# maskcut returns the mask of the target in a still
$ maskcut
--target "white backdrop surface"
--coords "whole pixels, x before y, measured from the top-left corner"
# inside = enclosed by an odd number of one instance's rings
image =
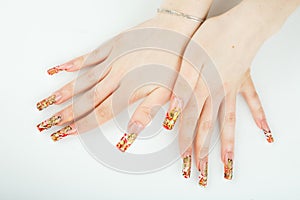
[[[43,119],[53,113],[55,109],[51,108],[41,113],[35,109],[36,102],[50,93],[64,83],[75,77],[71,74],[48,77],[45,72],[50,66],[60,63],[93,49],[112,36],[153,16],[161,1],[157,0],[116,0],[112,1],[96,0],[59,0],[45,1],[29,0],[25,1],[15,0],[0,0],[0,64],[1,70],[0,89],[1,93],[0,114],[0,200],[19,199],[52,199],[160,199],[164,198],[177,199],[243,199],[247,200],[280,199],[299,199],[300,195],[300,162],[299,158],[300,146],[299,122],[300,82],[300,8],[290,17],[280,32],[267,41],[258,54],[253,64],[252,74],[275,137],[275,144],[269,145],[255,125],[248,109],[242,98],[238,98],[234,181],[228,182],[223,179],[223,166],[220,159],[220,149],[217,145],[210,155],[209,185],[205,190],[197,185],[197,178],[194,171],[193,178],[186,180],[180,175],[181,165],[180,160],[169,167],[156,173],[137,175],[119,173],[100,164],[90,156],[76,136],[54,144],[50,139],[48,134],[39,134],[35,126]],[[239,1],[225,1],[217,0],[213,7],[213,14],[221,13]],[[117,140],[121,135],[113,124],[108,123],[103,128]]]

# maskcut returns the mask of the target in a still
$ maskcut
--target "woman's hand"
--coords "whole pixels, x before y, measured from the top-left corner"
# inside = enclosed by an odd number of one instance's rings
[[[118,110],[113,113],[112,102],[112,93],[117,93],[123,85],[120,82],[126,74],[134,70],[140,66],[157,63],[168,67],[170,72],[178,72],[180,65],[183,52],[190,38],[201,23],[181,17],[162,13],[158,13],[157,16],[134,28],[118,35],[91,53],[81,56],[47,71],[50,75],[62,71],[74,72],[90,66],[94,66],[90,70],[76,79],[55,92],[49,97],[43,100],[37,104],[38,109],[41,110],[53,104],[61,104],[69,100],[79,94],[83,94],[75,102],[38,125],[38,129],[42,131],[56,125],[70,124],[52,135],[52,139],[56,141],[66,136],[87,131],[92,129],[104,123],[109,120],[116,114],[130,104],[144,97],[147,97],[138,108],[134,115],[134,117],[140,120],[130,122],[128,126],[129,133],[135,132],[137,135],[150,121],[151,116],[155,115],[155,112],[151,112],[152,105],[163,105],[169,100],[171,93],[167,88],[154,84],[143,87],[134,92],[129,99],[120,99],[120,106]],[[199,18],[206,16],[211,2],[211,0],[201,1],[203,5],[199,8],[199,0],[193,0],[195,5],[191,4],[184,7],[189,14],[198,14]],[[181,1],[173,1],[165,0],[164,6],[184,12],[181,5]],[[170,74],[166,79],[166,85],[171,89],[176,79],[176,75]],[[162,44],[161,48],[169,49],[170,53],[158,47]],[[96,121],[90,119],[94,119],[95,113],[98,117]],[[120,146],[120,150],[125,150],[125,147]],[[156,49],[150,49],[157,44]],[[196,12],[191,12],[197,9],[200,9]],[[73,108],[78,106],[78,110]],[[174,37],[170,38],[172,34]]]
[[[271,34],[270,30],[264,28],[258,23],[247,23],[254,19],[246,19],[253,16],[247,16],[241,15],[237,7],[229,12],[217,17],[209,19],[204,23],[194,35],[190,44],[196,43],[203,48],[207,55],[203,57],[203,52],[197,52],[200,58],[195,67],[188,62],[183,61],[179,74],[174,87],[171,103],[164,124],[165,128],[172,129],[177,119],[181,118],[179,129],[179,144],[184,165],[183,168],[183,175],[189,178],[191,162],[192,154],[194,148],[195,162],[197,168],[200,172],[200,184],[205,186],[207,178],[207,163],[212,129],[219,113],[221,145],[221,158],[224,164],[224,176],[227,180],[232,178],[234,151],[234,136],[236,113],[236,97],[238,92],[241,91],[249,106],[257,126],[261,129],[270,144],[274,141],[261,104],[256,92],[249,73],[252,61],[260,47],[263,43]],[[196,54],[193,46],[188,45],[184,54]],[[241,4],[238,7],[245,5]]]

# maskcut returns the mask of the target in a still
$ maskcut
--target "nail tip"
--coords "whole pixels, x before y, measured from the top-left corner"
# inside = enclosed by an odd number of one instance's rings
[[[57,115],[53,116],[37,125],[38,130],[41,132],[45,130],[49,129],[58,124],[61,122],[62,118],[61,116],[55,116]]]
[[[185,156],[183,159],[183,163],[182,172],[183,177],[187,179],[188,178],[190,178],[191,172],[191,155],[187,155],[189,156]]]
[[[44,109],[57,102],[57,97],[56,95],[52,95],[48,97],[49,98],[44,99],[36,104],[37,109],[40,111]]]
[[[172,130],[175,125],[176,122],[181,112],[180,109],[175,107],[174,109],[169,112],[167,112],[165,119],[163,123],[163,127],[164,127],[168,130]]]
[[[186,174],[182,174],[183,178],[188,179],[190,178],[190,175]]]
[[[75,132],[74,128],[73,130],[71,126],[67,126],[63,128],[56,132],[51,134],[51,137],[54,142],[58,141],[70,135],[76,133]],[[71,132],[71,131],[75,133],[69,133]]]
[[[232,180],[233,176],[233,160],[229,158],[228,157],[227,162],[224,166],[224,178],[228,180]]]
[[[126,150],[127,149],[122,149],[119,143],[116,145],[116,146],[118,150],[122,152],[123,154]]]
[[[61,71],[63,70],[59,69],[59,66],[54,66],[56,67],[53,67],[47,70],[48,75],[52,76],[52,75],[56,74]]]
[[[121,152],[125,152],[133,143],[137,137],[137,135],[138,134],[134,133],[129,134],[125,133],[117,144],[116,146]]]
[[[227,180],[231,181],[232,179],[232,177],[226,177],[226,175],[224,175],[224,178]]]
[[[39,132],[41,132],[45,130],[44,128],[40,128],[38,124],[37,127],[37,128]]]
[[[199,181],[199,186],[203,187],[201,188],[206,188],[207,186],[207,184],[205,183],[200,183]]]
[[[167,130],[171,130],[173,129],[163,124],[163,127]]]

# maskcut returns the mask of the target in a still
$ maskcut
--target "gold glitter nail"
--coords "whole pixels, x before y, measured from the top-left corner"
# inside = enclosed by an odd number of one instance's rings
[[[60,116],[52,116],[52,117],[48,119],[37,125],[38,130],[41,132],[44,130],[51,128],[53,126],[57,125],[62,119],[62,117]]]
[[[167,113],[165,119],[163,123],[163,126],[168,130],[172,130],[181,112],[179,108],[174,108],[173,110]]]
[[[74,131],[71,126],[67,126],[58,131],[52,134],[51,137],[53,140],[53,141],[57,142],[56,141],[60,140],[65,137],[72,134]]]
[[[208,174],[208,162],[205,162],[204,169],[200,169],[200,173],[199,177],[200,181],[199,179],[199,185],[203,187],[206,187],[207,186],[207,182],[208,178],[207,180]]]
[[[233,161],[232,159],[228,159],[227,162],[227,164],[225,164],[224,169],[224,178],[230,180],[233,178]]]
[[[182,173],[184,177],[185,178],[189,178],[191,173],[191,155],[189,155],[183,158],[183,166]]]
[[[120,151],[124,152],[130,147],[137,137],[137,134],[134,133],[128,134],[125,133],[116,146]]]
[[[274,141],[274,139],[272,135],[271,131],[269,131],[263,130],[264,133],[266,138],[269,143],[273,143]]]
[[[56,101],[56,95],[53,95],[49,97],[45,99],[44,99],[41,101],[37,103],[37,109],[41,111],[42,110],[55,103]]]

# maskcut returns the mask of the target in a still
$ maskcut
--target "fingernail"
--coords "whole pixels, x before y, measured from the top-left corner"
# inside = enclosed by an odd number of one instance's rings
[[[142,131],[144,127],[140,123],[136,122],[132,122],[128,127],[128,133],[130,134],[125,133],[116,146],[120,151],[125,152],[133,143],[137,137],[138,134]]]
[[[184,178],[190,178],[191,170],[191,155],[189,155],[183,158],[183,163],[182,174]]]
[[[233,176],[233,157],[232,153],[227,153],[226,157],[225,155],[224,171],[224,178],[228,180],[232,180]]]
[[[172,106],[171,104],[170,109],[167,113],[165,119],[163,123],[164,128],[166,128],[168,130],[172,130],[182,110],[182,101],[179,99],[175,97],[174,98],[172,102]]]
[[[65,64],[56,66],[47,70],[47,71],[49,75],[53,75],[61,71],[67,70],[71,68],[72,66],[73,68],[73,64],[67,63]]]
[[[207,186],[208,168],[208,163],[207,159],[203,160],[200,160],[200,166],[199,173],[200,171],[199,180],[199,185],[203,187],[206,187]]]
[[[52,117],[44,121],[37,125],[38,130],[41,132],[44,130],[49,129],[53,126],[57,125],[60,121],[61,123],[62,117],[60,116],[52,116]]]
[[[263,131],[267,141],[270,143],[273,143],[274,142],[274,138],[273,137],[270,129],[266,120],[263,120],[261,123],[261,127]]]
[[[55,142],[62,139],[67,136],[72,135],[76,133],[76,129],[72,129],[72,127],[71,126],[67,126],[65,127],[60,130],[56,132],[51,135],[52,140]]]
[[[37,109],[41,111],[42,110],[55,103],[61,99],[61,95],[55,94],[56,95],[51,95],[51,96],[37,103]]]
[[[59,66],[55,66],[55,67],[48,69],[47,72],[49,75],[53,75],[63,70],[64,69],[59,69]]]

